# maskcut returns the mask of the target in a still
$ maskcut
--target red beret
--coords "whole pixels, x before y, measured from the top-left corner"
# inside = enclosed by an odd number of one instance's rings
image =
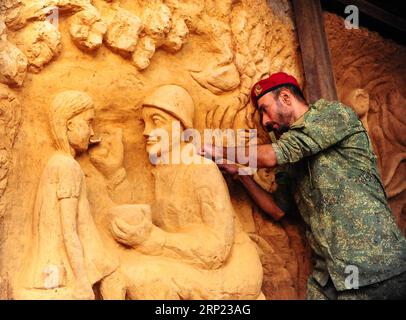
[[[283,85],[290,84],[296,86],[300,90],[301,90],[296,78],[283,72],[279,72],[273,74],[267,78],[259,81],[254,85],[251,91],[251,99],[256,106],[258,100],[264,95],[269,92],[283,86]]]

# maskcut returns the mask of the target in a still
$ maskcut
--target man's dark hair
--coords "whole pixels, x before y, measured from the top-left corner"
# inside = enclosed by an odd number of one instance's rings
[[[297,99],[302,102],[307,104],[307,103],[302,91],[296,86],[291,84],[285,84],[270,92],[274,93],[273,94],[275,99],[278,99],[283,88],[284,89],[288,89],[292,94]]]

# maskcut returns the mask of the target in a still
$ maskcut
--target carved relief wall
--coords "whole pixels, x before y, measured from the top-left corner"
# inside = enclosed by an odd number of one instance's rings
[[[360,116],[369,133],[377,157],[381,175],[390,204],[398,223],[404,234],[406,233],[406,97],[406,48],[364,28],[348,30],[344,28],[344,23],[343,19],[327,12],[324,16],[327,35],[330,47],[338,91],[340,100],[353,107]]]
[[[140,278],[129,277],[142,269],[131,269],[134,266],[157,265],[148,256],[164,256],[172,262],[174,251],[186,262],[182,267],[187,275],[189,264],[204,273],[233,264],[231,248],[243,247],[251,263],[238,272],[248,272],[245,283],[225,288],[219,286],[220,280],[212,283],[211,292],[228,291],[231,297],[268,298],[268,299],[303,298],[309,269],[309,251],[303,239],[300,223],[293,219],[284,221],[283,225],[273,222],[257,210],[240,186],[227,180],[229,191],[218,182],[216,190],[205,190],[204,180],[191,176],[188,167],[183,170],[184,184],[170,176],[178,172],[160,172],[149,162],[144,136],[147,116],[141,105],[156,89],[166,85],[176,85],[167,93],[169,100],[185,90],[193,101],[193,113],[188,112],[188,98],[181,94],[174,103],[184,111],[175,113],[175,119],[184,119],[194,113],[193,126],[202,131],[204,128],[256,128],[257,120],[254,117],[248,94],[253,83],[270,73],[283,70],[294,75],[304,84],[289,2],[284,0],[3,0],[0,4],[0,213],[3,229],[1,230],[1,298],[41,298],[45,289],[60,298],[94,298],[90,286],[106,275],[112,276],[96,290],[96,298],[154,298],[151,283],[138,283]],[[197,261],[184,251],[176,239],[175,251],[157,240],[149,249],[136,249],[135,257],[126,258],[124,253],[152,234],[180,232],[179,226],[161,221],[153,215],[160,211],[189,222],[199,204],[199,210],[220,210],[226,216],[216,215],[202,220],[205,228],[210,221],[206,235],[197,229],[191,233],[203,241],[212,231],[225,235],[219,252],[224,252],[224,256],[213,257],[208,241],[206,248],[198,242],[192,251],[203,261]],[[55,251],[30,267],[32,248],[48,237],[62,237],[64,242],[84,248],[76,254],[66,248],[59,257]],[[95,143],[100,137],[102,142],[88,151],[76,141],[73,133],[60,137],[58,131],[74,132],[76,126],[94,118]],[[56,203],[63,218],[64,212],[77,219],[68,220],[77,225],[66,240],[60,230],[68,230],[70,223],[43,219],[47,212],[40,203]],[[213,297],[205,294],[200,282],[186,293],[181,280],[175,286],[168,280],[166,297]],[[86,253],[90,245],[99,248],[97,241],[87,243],[90,234],[98,234],[113,262],[100,265],[97,256],[89,257]],[[174,268],[164,263],[150,272],[156,277],[151,279],[181,279],[181,276],[170,272]],[[164,181],[173,181],[191,204],[176,203]],[[27,290],[25,277],[31,273],[41,283],[33,285],[33,291]],[[45,200],[45,190],[56,188],[56,198]],[[80,209],[67,208],[67,199],[75,198]],[[59,189],[58,185],[66,179],[64,172],[72,172],[65,184],[72,187]],[[40,270],[39,279],[33,270],[46,261],[48,267]],[[160,116],[167,119],[174,115],[173,111]],[[88,281],[75,281],[88,273]],[[213,178],[223,180],[214,168]],[[210,202],[213,193],[222,199]],[[214,209],[220,202],[228,209]],[[61,238],[51,243],[60,247]],[[156,209],[157,202],[162,204],[161,210]],[[260,133],[260,139],[267,139],[263,132]],[[258,257],[263,266],[254,263]]]

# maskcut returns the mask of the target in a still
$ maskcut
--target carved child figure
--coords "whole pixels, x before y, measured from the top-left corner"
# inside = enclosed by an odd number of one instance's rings
[[[92,122],[94,115],[94,105],[92,100],[85,92],[75,91],[66,91],[57,95],[52,102],[50,113],[51,127],[57,151],[48,162],[40,179],[34,212],[32,228],[33,235],[28,252],[27,260],[24,266],[25,270],[21,273],[24,277],[19,285],[18,298],[26,299],[95,299],[92,286],[97,282],[114,271],[116,266],[105,250],[91,215],[89,204],[87,199],[85,177],[79,163],[75,161],[74,157],[88,149],[90,139],[93,135]]]
[[[181,134],[174,132],[173,122],[180,122],[179,131],[193,127],[194,105],[189,93],[183,88],[173,85],[166,85],[157,89],[144,101],[142,115],[145,126],[144,135],[150,159],[173,154],[178,151],[189,153],[191,162],[177,164],[156,161],[153,173],[155,177],[155,200],[151,207],[144,205],[125,205],[111,209],[110,229],[114,239],[119,243],[120,270],[102,280],[101,291],[104,299],[256,299],[261,298],[262,268],[255,245],[243,231],[236,218],[224,179],[214,162],[198,156],[190,144],[169,138],[168,144],[156,135],[157,130],[168,132],[170,138]]]

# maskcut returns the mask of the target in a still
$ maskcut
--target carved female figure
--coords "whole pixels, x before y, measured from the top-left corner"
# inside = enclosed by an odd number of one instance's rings
[[[57,151],[49,160],[42,174],[38,188],[34,212],[32,228],[33,235],[23,276],[19,298],[38,299],[94,299],[92,285],[111,273],[115,270],[115,265],[106,253],[91,215],[89,204],[87,199],[85,177],[80,165],[74,158],[78,154],[87,151],[90,139],[94,134],[91,126],[94,115],[94,105],[92,100],[86,93],[78,91],[66,91],[57,95],[51,104],[50,117],[51,127]]]

